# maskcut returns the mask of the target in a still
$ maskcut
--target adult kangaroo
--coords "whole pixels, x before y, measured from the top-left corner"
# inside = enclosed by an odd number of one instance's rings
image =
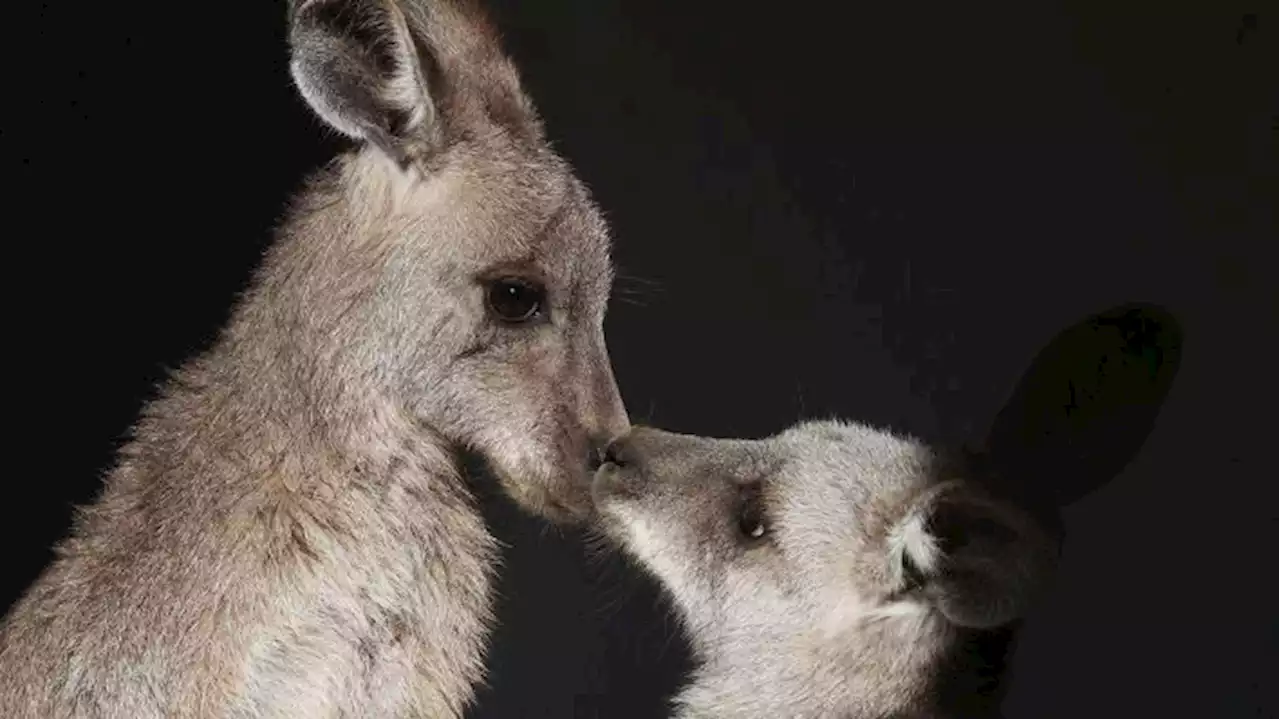
[[[7,717],[455,717],[462,714],[481,675],[496,551],[458,466],[461,452],[481,454],[518,504],[551,520],[574,522],[590,511],[589,466],[595,450],[630,427],[608,361],[602,326],[612,278],[607,227],[582,183],[550,147],[514,68],[479,8],[461,0],[302,0],[289,7],[291,71],[299,92],[322,121],[357,143],[309,182],[215,346],[178,369],[144,410],[96,502],[82,511],[54,561],[10,611],[0,629],[0,715]]]

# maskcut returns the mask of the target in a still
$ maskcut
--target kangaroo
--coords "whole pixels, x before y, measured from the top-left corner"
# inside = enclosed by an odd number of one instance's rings
[[[482,11],[464,0],[302,0],[288,7],[291,73],[298,90],[320,120],[355,143],[305,185],[247,291],[212,347],[179,368],[145,408],[95,503],[82,510],[53,562],[8,613],[0,630],[0,715],[7,717],[456,717],[462,714],[481,675],[496,551],[466,484],[459,457],[481,455],[519,506],[552,521],[579,522],[592,511],[588,482],[595,449],[629,428],[601,331],[612,278],[608,229],[586,188],[547,143],[531,102]]]
[[[675,716],[687,719],[764,717],[866,719],[925,719],[996,716],[999,692],[988,692],[990,671],[974,650],[1023,616],[1050,584],[1061,540],[1060,530],[1040,518],[1034,501],[1000,489],[1000,467],[1027,469],[1025,448],[1051,446],[1043,437],[1069,441],[1087,436],[1077,419],[1110,400],[1113,410],[1130,402],[1139,386],[1157,407],[1168,389],[1180,345],[1177,324],[1154,308],[1122,307],[1063,333],[1043,360],[1027,374],[984,447],[971,451],[934,448],[914,438],[852,422],[808,420],[762,440],[713,439],[638,427],[609,447],[593,484],[601,531],[657,579],[670,595],[701,666],[677,697]],[[1117,472],[1124,464],[1099,462],[1086,450],[1074,467],[1104,467],[1101,475]],[[1061,391],[1088,385],[1106,392],[1059,403]],[[1101,385],[1088,379],[1107,358],[1116,360]],[[1128,449],[1135,452],[1146,430],[1135,426]],[[1070,467],[1074,461],[1060,443],[1053,452]],[[1112,448],[1124,448],[1123,439],[1108,433]],[[1056,404],[1071,420],[1047,412]],[[1020,436],[1021,449],[1004,444]],[[1134,332],[1147,325],[1147,340]]]

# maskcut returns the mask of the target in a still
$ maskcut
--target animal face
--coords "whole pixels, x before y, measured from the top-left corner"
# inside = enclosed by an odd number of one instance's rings
[[[805,422],[763,441],[720,440],[638,428],[610,446],[592,485],[601,530],[666,586],[701,663],[676,701],[678,717],[787,717],[996,716],[1000,693],[992,693],[992,652],[1007,649],[1013,626],[1051,577],[1061,536],[1055,518],[1058,507],[1108,480],[1138,451],[1178,372],[1182,334],[1177,320],[1155,305],[1124,305],[1082,319],[1061,332],[1036,356],[975,452],[946,452],[908,438],[849,422]]]
[[[312,239],[308,259],[312,325],[330,309],[327,356],[348,357],[345,372],[377,375],[376,386],[389,386],[396,402],[445,439],[485,455],[510,494],[526,508],[555,520],[574,521],[590,511],[588,463],[598,448],[630,427],[609,364],[602,327],[613,275],[608,230],[587,189],[545,142],[539,121],[492,29],[473,3],[402,0],[306,0],[290,6],[291,69],[300,93],[326,125],[362,143],[326,202],[313,202],[297,225]]]
[[[411,191],[408,211],[391,242],[398,244],[383,267],[388,303],[381,315],[385,336],[403,338],[393,354],[408,359],[403,368],[403,391],[419,417],[451,439],[485,455],[510,494],[524,506],[556,520],[573,520],[589,509],[589,464],[599,448],[629,427],[607,355],[603,324],[612,278],[607,228],[584,188],[556,158],[544,154],[540,163],[508,168],[477,157],[461,157]]]
[[[949,625],[976,628],[1000,625],[1018,618],[1049,565],[1052,548],[1018,510],[985,497],[965,479],[960,467],[917,441],[854,424],[810,421],[763,441],[719,440],[638,428],[611,447],[593,487],[604,530],[665,585],[690,626],[695,643],[708,647],[754,634],[759,639],[806,635],[849,636],[870,621],[897,616],[934,616],[945,622],[913,624],[922,632]]]
[[[559,164],[552,161],[538,191],[529,190],[529,177],[476,177],[475,182],[495,185],[482,194],[473,187],[457,190],[458,204],[449,209],[456,232],[470,240],[443,257],[429,250],[410,251],[407,258],[421,275],[409,284],[436,289],[442,305],[416,326],[432,329],[419,346],[433,348],[421,356],[411,388],[420,389],[418,412],[451,437],[486,455],[511,495],[526,507],[560,520],[576,519],[589,509],[589,466],[598,450],[629,427],[611,369],[602,328],[612,277],[606,227],[583,187]],[[425,237],[419,247],[438,246]]]

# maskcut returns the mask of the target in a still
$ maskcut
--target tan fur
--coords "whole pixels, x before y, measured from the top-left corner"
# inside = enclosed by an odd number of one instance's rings
[[[589,511],[588,456],[628,426],[608,362],[601,328],[611,280],[607,230],[587,191],[545,142],[537,119],[491,29],[470,3],[312,0],[290,10],[293,76],[321,119],[360,143],[310,183],[214,348],[179,369],[145,410],[97,502],[84,510],[54,562],[7,615],[0,629],[0,717],[82,717],[459,717],[481,675],[495,551],[457,465],[460,449],[482,454],[518,503],[550,518],[575,521]],[[513,275],[545,284],[547,303],[539,322],[516,326],[497,323],[485,302],[494,278]]]
[[[673,599],[701,665],[676,700],[676,716],[688,719],[742,719],[774,716],[795,719],[915,719],[968,715],[951,705],[944,686],[961,667],[951,662],[969,634],[1016,621],[1043,587],[1055,562],[1055,542],[1017,508],[989,498],[966,474],[964,468],[914,440],[854,423],[804,422],[772,438],[757,441],[709,439],[638,428],[612,448],[593,485],[604,531],[664,585]],[[764,530],[758,541],[740,524],[757,490]]]

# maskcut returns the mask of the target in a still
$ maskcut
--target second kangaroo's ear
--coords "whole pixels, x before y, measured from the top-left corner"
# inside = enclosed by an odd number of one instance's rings
[[[901,587],[910,586],[919,589],[932,605],[957,626],[987,630],[1020,620],[1047,585],[1057,562],[1057,544],[1041,531],[1033,519],[1010,505],[975,492],[962,483],[944,483],[918,499],[889,535],[890,569]]]
[[[402,164],[439,151],[454,138],[499,127],[520,132],[537,132],[537,122],[530,104],[522,92],[515,69],[500,49],[497,34],[474,2],[462,0],[291,0],[289,16],[290,72],[302,97],[325,124],[353,139],[372,144]]]
[[[1178,321],[1161,307],[1147,304],[1127,304],[1092,315],[1062,331],[1042,349],[1022,377],[992,424],[982,451],[1008,483],[1033,483],[1040,503],[1060,508],[1083,497],[1119,474],[1141,448],[1171,388],[1179,368],[1183,335]]]

